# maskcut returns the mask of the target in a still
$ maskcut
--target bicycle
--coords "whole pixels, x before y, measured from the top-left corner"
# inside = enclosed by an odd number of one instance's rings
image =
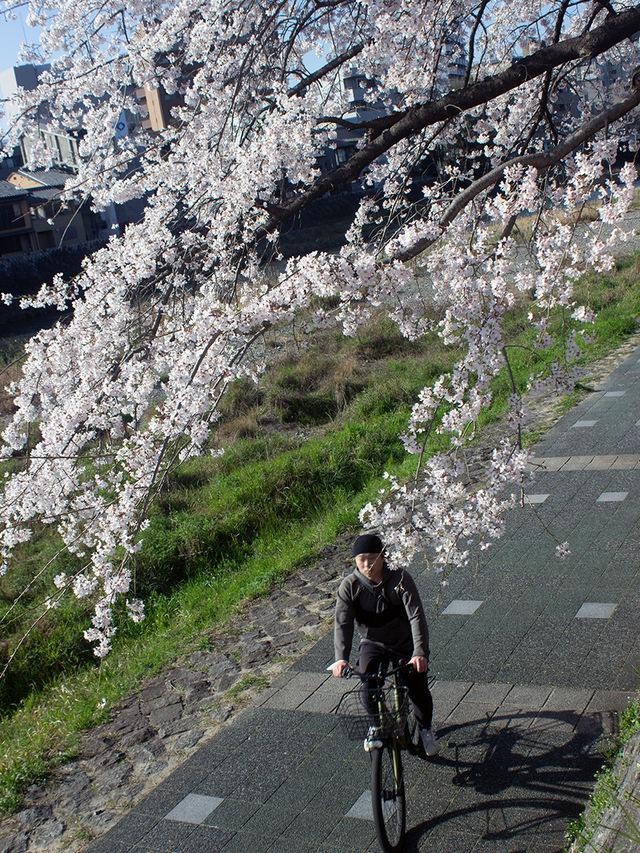
[[[346,693],[332,712],[341,718],[351,739],[367,740],[372,726],[375,730],[375,745],[369,752],[371,759],[371,790],[373,815],[377,838],[385,853],[398,853],[402,850],[406,829],[406,808],[403,766],[401,752],[404,748],[413,754],[419,754],[422,747],[419,728],[409,700],[407,687],[402,683],[402,672],[409,668],[403,661],[393,661],[390,669],[382,665],[376,675],[366,675],[350,667],[346,672],[345,678],[353,674],[359,676],[369,695],[370,709],[366,707],[361,686]],[[375,713],[371,714],[371,707],[375,707]]]

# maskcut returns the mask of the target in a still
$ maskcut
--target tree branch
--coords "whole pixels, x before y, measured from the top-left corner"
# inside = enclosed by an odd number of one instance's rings
[[[513,158],[496,167],[473,183],[459,194],[449,206],[438,223],[442,232],[476,196],[499,181],[508,167],[516,165],[532,166],[540,172],[547,169],[561,160],[609,124],[617,120],[640,104],[640,86],[634,73],[633,83],[634,89],[632,95],[601,113],[549,152],[528,154]],[[432,245],[440,237],[429,237],[416,242],[410,247],[394,255],[394,260],[407,261]]]
[[[295,196],[255,232],[253,241],[256,242],[276,230],[283,221],[294,216],[311,202],[339,186],[357,178],[365,169],[401,141],[422,131],[427,127],[493,100],[556,67],[577,59],[592,59],[640,30],[640,5],[616,16],[591,32],[541,49],[501,72],[469,86],[465,89],[454,91],[437,100],[360,125],[380,132],[346,162],[330,173],[319,178],[306,190]]]
[[[292,97],[298,94],[313,83],[321,79],[336,68],[358,55],[365,47],[365,42],[361,42],[348,50],[344,52],[305,78],[287,91],[287,96]]]

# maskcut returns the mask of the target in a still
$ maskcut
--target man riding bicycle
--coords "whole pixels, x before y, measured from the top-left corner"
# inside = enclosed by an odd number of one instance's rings
[[[358,655],[359,670],[364,674],[377,674],[380,664],[399,659],[407,660],[411,668],[404,673],[403,677],[421,732],[421,739],[427,756],[435,756],[440,748],[432,730],[433,703],[427,680],[429,652],[428,626],[419,594],[414,581],[405,570],[390,570],[384,559],[384,547],[378,535],[366,534],[358,537],[352,546],[356,567],[341,583],[337,596],[334,630],[335,661],[330,668],[335,677],[342,677],[348,669],[355,624],[361,637]],[[365,750],[381,746],[373,726],[365,742]],[[368,710],[371,703],[364,692],[363,700]]]

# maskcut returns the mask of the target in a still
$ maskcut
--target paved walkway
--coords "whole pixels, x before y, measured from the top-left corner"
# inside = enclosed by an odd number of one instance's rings
[[[639,683],[640,639],[638,631],[640,526],[640,348],[624,361],[599,388],[557,423],[536,446],[532,466],[537,472],[521,507],[510,513],[504,538],[441,591],[435,576],[414,570],[430,618],[436,728],[443,745],[439,758],[427,763],[407,756],[408,851],[527,853],[561,851],[567,822],[581,811],[600,763],[600,738],[616,729],[618,711],[625,707]],[[324,668],[333,658],[329,634],[261,694],[258,702],[205,744],[90,849],[91,853],[128,853],[133,850],[163,853],[361,853],[377,850],[368,796],[369,760],[358,743],[350,742],[329,712],[346,684],[330,678]],[[562,562],[555,556],[555,540],[568,541],[572,554]]]

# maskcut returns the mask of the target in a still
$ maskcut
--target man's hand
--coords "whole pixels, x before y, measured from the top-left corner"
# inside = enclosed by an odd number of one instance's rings
[[[345,660],[340,660],[332,664],[330,668],[333,676],[338,678],[343,677],[344,673],[348,668],[348,664]]]
[[[423,656],[414,656],[409,660],[408,664],[414,667],[415,671],[419,673],[426,673],[428,670],[428,658]]]

